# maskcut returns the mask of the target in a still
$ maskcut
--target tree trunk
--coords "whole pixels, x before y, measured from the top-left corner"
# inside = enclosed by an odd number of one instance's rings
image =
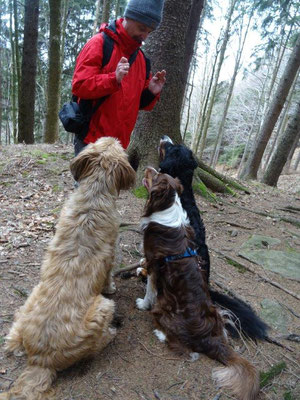
[[[218,159],[223,137],[226,118],[231,101],[234,87],[237,75],[240,67],[240,63],[249,29],[251,20],[254,12],[254,8],[252,8],[251,13],[249,17],[247,26],[243,38],[242,37],[243,23],[243,19],[241,25],[241,31],[239,37],[239,46],[237,54],[235,61],[235,65],[233,75],[230,83],[223,113],[218,132],[213,151],[211,158],[210,165],[215,168]]]
[[[257,174],[262,158],[264,152],[284,104],[292,84],[300,66],[300,35],[299,35],[294,48],[288,60],[284,71],[268,112],[262,126],[258,141],[254,145],[253,149],[246,165],[241,174],[242,178],[247,179],[257,179]]]
[[[300,150],[297,157],[297,158],[294,165],[293,169],[296,171],[299,165],[300,161]]]
[[[207,91],[206,92],[203,106],[199,112],[196,128],[193,140],[192,147],[196,153],[201,139],[201,141],[199,153],[199,157],[202,158],[203,151],[205,146],[207,130],[203,130],[203,126],[207,116],[207,113],[206,113],[208,105],[208,101],[211,99],[210,96],[215,75],[215,70],[218,58],[219,51],[216,47],[216,53],[213,64]],[[204,76],[206,75],[204,72]]]
[[[62,20],[61,39],[61,49],[60,53],[61,57],[61,71],[63,68],[64,59],[65,41],[66,28],[67,26],[68,14],[69,0],[63,0],[62,7]]]
[[[286,130],[284,134],[280,139],[277,147],[271,159],[263,177],[262,182],[268,185],[272,186],[276,186],[280,175],[284,166],[290,151],[294,143],[296,137],[300,131],[300,100],[296,105],[293,114]]]
[[[235,5],[238,0],[232,0],[228,12],[226,19],[226,25],[219,57],[218,66],[217,64],[216,74],[214,78],[214,82],[210,97],[206,115],[202,117],[205,119],[202,135],[204,139],[206,138],[215,99],[220,72],[225,58],[225,53],[230,35],[231,21]],[[195,153],[197,152],[199,144],[200,134],[194,149]],[[202,140],[201,149],[201,153],[204,151],[205,141]]]
[[[183,135],[183,143],[185,140],[190,118],[191,104],[191,100],[194,87],[194,80],[196,69],[196,65],[194,65],[194,68],[192,74],[191,86],[190,91],[188,96],[187,113],[186,121],[184,130]]]
[[[267,102],[271,102],[270,101],[272,97],[272,93],[278,75],[279,69],[281,65],[283,57],[287,48],[288,43],[293,28],[293,24],[285,37],[285,27],[282,28],[280,38],[280,42],[278,48],[278,53],[276,58],[274,61],[274,66],[275,64],[273,71],[266,98]],[[269,105],[269,103],[266,104]]]
[[[2,106],[3,102],[2,93],[2,84],[3,80],[2,75],[2,44],[0,40],[0,146],[2,143]],[[2,11],[0,6],[0,38],[2,34]]]
[[[258,100],[257,105],[251,126],[246,144],[242,157],[238,170],[237,175],[238,179],[242,178],[241,177],[241,172],[242,172],[245,165],[248,160],[250,150],[250,145],[253,133],[254,133],[257,117],[265,96],[265,89],[267,81],[267,79],[264,79],[260,95]],[[267,75],[268,77],[268,72]]]
[[[192,58],[194,53],[196,40],[201,16],[205,0],[192,0],[192,4],[190,13],[189,22],[186,32],[185,39],[185,43],[184,64],[182,74],[187,80],[189,73],[190,67],[192,62]],[[186,79],[185,85],[188,83]]]
[[[61,54],[60,52],[61,48],[61,0],[49,0],[50,12],[50,34],[49,43],[50,41],[49,56],[48,85],[47,92],[47,109],[44,136],[44,141],[47,143],[54,143],[58,138],[58,116],[60,101]]]
[[[100,12],[101,4],[101,0],[97,0],[96,3],[96,9],[94,21],[93,34],[94,35],[98,32],[99,26]]]
[[[101,21],[103,23],[109,22],[110,14],[110,10],[111,0],[103,0],[102,16]]]
[[[296,149],[299,143],[300,135],[300,131],[299,129],[298,135],[294,138],[294,142],[290,151],[286,162],[282,172],[284,174],[288,174],[290,171],[291,163]]]
[[[17,102],[16,104],[17,96],[17,82],[16,73],[15,50],[15,46],[13,36],[13,6],[10,2],[9,8],[10,18],[9,31],[11,50],[11,73],[10,92],[11,112],[13,140],[16,144],[17,136]],[[7,128],[7,134],[9,134],[9,130]],[[11,136],[8,136],[9,141]]]
[[[19,93],[21,85],[21,72],[20,63],[19,44],[19,29],[18,16],[17,1],[13,0],[14,16],[14,26],[15,50],[16,70],[18,93]]]
[[[273,152],[277,145],[278,139],[281,135],[285,131],[288,120],[289,112],[296,85],[298,79],[299,73],[298,73],[295,78],[286,101],[284,108],[281,114],[281,118],[278,124],[277,130],[272,144],[270,148],[269,152],[265,158],[265,160],[263,168],[262,167],[263,172],[265,171],[271,158],[273,154]]]
[[[115,19],[117,19],[120,15],[120,0],[116,0],[115,3]]]
[[[158,165],[158,161],[157,146],[162,135],[167,133],[176,143],[181,142],[180,125],[180,115],[186,78],[183,74],[185,47],[185,38],[186,30],[189,25],[189,21],[191,6],[191,1],[166,0],[164,6],[163,20],[159,28],[152,33],[145,47],[145,51],[152,61],[152,70],[154,73],[159,70],[166,69],[167,73],[167,80],[162,92],[160,101],[152,112],[145,112],[141,113],[134,131],[129,148],[129,155],[132,162],[136,165],[140,164],[137,183],[142,171],[146,165]]]
[[[39,5],[39,0],[25,0],[25,7],[24,32],[24,39],[22,63],[22,70],[19,103],[19,116],[18,120],[19,124],[18,141],[20,143],[24,142],[28,144],[34,143],[34,112],[35,98],[36,76],[37,52],[38,27]]]

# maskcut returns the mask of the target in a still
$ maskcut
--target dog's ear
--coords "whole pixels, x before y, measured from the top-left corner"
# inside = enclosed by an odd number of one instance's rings
[[[71,161],[70,165],[70,169],[75,181],[79,181],[88,176],[92,174],[96,165],[95,164],[100,160],[96,161],[100,154],[93,152],[87,152],[84,150]]]
[[[198,167],[198,163],[195,158],[192,151],[190,149],[190,166],[192,170],[193,168],[193,170],[197,168]]]
[[[175,178],[176,188],[176,190],[179,196],[181,196],[182,193],[184,189],[179,179],[177,178]]]
[[[129,163],[127,159],[123,158],[120,158],[117,164],[113,166],[113,168],[111,172],[111,174],[108,174],[107,179],[111,178],[112,179],[112,183],[115,187],[119,193],[121,189],[122,190],[126,190],[133,186],[135,182],[136,176],[136,174],[134,170]]]
[[[148,199],[146,203],[144,216],[149,216],[155,212],[162,211],[172,206],[175,196],[177,189],[177,182],[175,186],[170,184],[170,180],[165,177],[159,180],[159,182],[155,183],[150,190]],[[179,185],[180,185],[179,180],[177,180]]]

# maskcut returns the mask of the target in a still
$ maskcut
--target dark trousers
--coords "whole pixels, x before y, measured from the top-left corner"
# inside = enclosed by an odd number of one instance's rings
[[[74,136],[74,149],[75,157],[82,151],[85,146],[87,146],[87,144],[85,143],[75,135]]]

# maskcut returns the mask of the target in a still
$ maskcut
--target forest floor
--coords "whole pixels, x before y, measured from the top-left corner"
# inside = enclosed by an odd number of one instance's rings
[[[214,289],[224,291],[224,287],[249,303],[260,315],[264,315],[263,305],[267,299],[279,307],[269,322],[273,325],[269,335],[282,343],[284,347],[265,342],[254,343],[240,339],[231,341],[232,346],[255,365],[260,372],[266,372],[284,361],[285,367],[262,387],[258,400],[272,399],[293,400],[300,399],[300,374],[299,365],[300,343],[289,339],[299,340],[300,313],[299,300],[299,279],[284,276],[266,269],[239,256],[242,245],[253,235],[262,235],[278,239],[275,250],[288,250],[296,255],[300,250],[300,229],[281,218],[299,218],[300,199],[300,173],[281,176],[278,190],[256,183],[246,183],[252,194],[239,194],[235,197],[220,195],[218,203],[211,203],[197,196],[197,201],[205,223],[211,260],[211,284]],[[13,145],[0,148],[0,309],[0,390],[7,390],[26,365],[26,357],[6,356],[3,351],[2,345],[11,325],[15,310],[22,305],[33,287],[38,282],[41,263],[48,242],[52,238],[63,202],[74,189],[69,167],[72,151],[71,146],[55,145]],[[111,296],[117,304],[117,312],[123,320],[115,339],[104,351],[60,373],[54,385],[56,400],[96,400],[100,399],[129,400],[218,400],[233,399],[229,394],[219,390],[211,379],[212,368],[220,365],[202,354],[197,362],[191,362],[187,357],[174,354],[154,337],[152,318],[150,312],[141,312],[134,307],[136,298],[144,296],[145,286],[141,279],[134,276],[124,280],[119,274],[116,278],[117,292]],[[122,192],[117,203],[122,222],[130,222],[132,230],[121,229],[120,244],[122,259],[117,261],[116,269],[138,262],[141,257],[142,235],[137,231],[145,200],[136,198],[131,192]],[[281,325],[275,325],[275,318],[281,313],[283,321]],[[270,216],[260,215],[254,212],[266,213]],[[275,281],[281,288],[274,286]]]

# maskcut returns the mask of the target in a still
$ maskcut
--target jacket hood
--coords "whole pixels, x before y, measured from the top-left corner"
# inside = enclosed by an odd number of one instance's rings
[[[131,37],[124,28],[122,24],[123,20],[123,18],[121,18],[115,21],[116,27],[116,32],[114,32],[109,28],[109,24],[107,23],[102,24],[100,28],[100,32],[104,32],[109,36],[116,42],[119,44],[123,52],[129,56],[137,50],[141,45],[141,43],[140,43]]]

